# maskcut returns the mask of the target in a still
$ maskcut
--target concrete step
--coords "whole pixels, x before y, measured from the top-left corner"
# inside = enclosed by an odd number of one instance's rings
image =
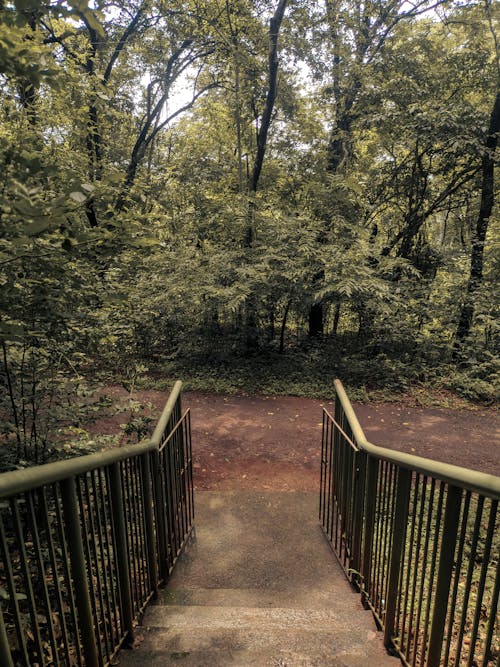
[[[188,667],[399,667],[400,661],[387,655],[370,613],[364,610],[357,595],[349,585],[322,535],[317,522],[317,498],[313,493],[223,493],[201,492],[196,497],[196,531],[192,541],[179,560],[166,589],[162,591],[156,603],[148,607],[136,634],[140,637],[136,650],[121,652],[119,659],[123,667],[157,667],[165,665],[181,665]]]
[[[148,628],[193,628],[258,629],[263,628],[267,630],[294,628],[315,632],[322,630],[330,630],[334,624],[338,628],[342,626],[342,615],[326,609],[317,610],[313,609],[283,608],[242,607],[214,606],[155,606],[150,609],[147,618]],[[351,624],[350,629],[354,630]]]
[[[199,607],[194,611],[184,606],[185,615],[171,617],[172,623],[169,627],[144,627],[145,635],[139,651],[123,652],[121,664],[127,667],[179,664],[186,665],[233,665],[243,667],[247,665],[281,665],[285,667],[319,666],[352,667],[397,667],[399,662],[387,656],[381,647],[377,633],[357,628],[346,627],[340,619],[317,613],[306,618],[295,610],[273,610],[273,614],[258,612],[253,609],[227,608],[224,614],[198,616]],[[163,623],[167,624],[165,619],[159,619]]]
[[[362,656],[358,654],[344,653],[334,655],[325,650],[315,655],[289,649],[272,652],[272,648],[268,647],[261,650],[233,649],[205,649],[201,650],[152,652],[142,651],[140,655],[136,652],[126,662],[127,667],[164,667],[170,665],[184,667],[385,667],[387,663],[375,661],[369,656]],[[393,660],[390,665],[396,667],[401,662]]]
[[[180,605],[199,606],[246,607],[314,609],[328,609],[340,615],[345,609],[345,599],[340,596],[332,596],[332,592],[329,587],[321,589],[313,586],[305,597],[302,589],[281,590],[256,588],[170,588],[161,590],[159,596],[153,605],[164,606]],[[359,595],[352,591],[346,590],[346,597],[350,597],[350,604],[358,608],[360,612],[364,610],[359,600]]]

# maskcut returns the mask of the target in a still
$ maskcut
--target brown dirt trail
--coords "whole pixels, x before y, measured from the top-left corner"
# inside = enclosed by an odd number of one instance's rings
[[[333,410],[333,402],[293,397],[234,395],[227,396],[187,391],[183,396],[183,406],[191,408],[195,482],[195,488],[210,490],[243,490],[314,491],[318,488],[321,444],[322,408]],[[498,409],[480,406],[476,410],[414,407],[403,403],[386,403],[354,404],[357,415],[368,439],[375,444],[500,476],[500,424]],[[168,395],[164,392],[140,391],[137,396],[138,400],[151,402],[161,410]],[[96,423],[92,430],[110,433],[118,431],[118,424],[125,419],[122,414]],[[116,388],[113,394],[124,396],[124,392]]]

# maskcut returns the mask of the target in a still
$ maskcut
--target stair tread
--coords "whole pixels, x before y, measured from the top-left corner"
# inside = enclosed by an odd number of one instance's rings
[[[316,609],[325,608],[340,612],[345,610],[346,604],[350,606],[354,605],[360,610],[364,609],[359,600],[359,595],[348,589],[344,595],[336,595],[332,598],[331,591],[327,588],[311,587],[306,596],[301,589],[223,588],[192,588],[188,587],[176,588],[170,588],[160,591],[159,598],[154,602],[155,606],[168,606],[177,605],[200,606],[243,607],[281,607],[307,609]]]
[[[325,541],[317,522],[317,499],[315,494],[259,492],[202,492],[196,498],[196,531],[188,547],[179,560],[166,588],[154,605],[149,606],[137,631],[143,638],[136,651],[121,652],[120,661],[124,667],[156,667],[161,665],[178,664],[187,667],[366,667],[397,667],[401,662],[387,655],[370,613],[363,609],[358,595],[353,591]]]
[[[396,667],[399,663],[385,653],[376,632],[364,632],[345,624],[329,627],[309,627],[249,625],[222,627],[211,624],[199,625],[174,626],[167,628],[144,628],[144,639],[136,655],[142,655],[145,666],[150,660],[165,658],[169,655],[185,656],[194,655],[207,660],[207,664],[216,664],[217,655],[225,660],[231,657],[243,661],[226,664],[245,664],[243,657],[259,658],[261,665],[269,664],[266,660],[283,659],[287,665],[306,664],[327,664],[348,656],[351,663],[358,665],[371,665],[379,667]],[[127,659],[130,654],[133,658],[133,654],[123,653],[125,667],[135,664]],[[138,627],[137,634],[141,634],[142,629]]]
[[[307,609],[276,607],[272,608],[237,606],[231,607],[224,607],[211,605],[199,606],[172,605],[168,606],[152,606],[145,617],[148,627],[220,627],[232,628],[245,627],[264,627],[269,629],[273,627],[295,627],[299,625],[309,628],[313,631],[330,627],[332,623],[338,624],[342,622],[342,616],[339,612],[326,609]]]
[[[335,654],[324,651],[315,653],[286,650],[281,651],[233,649],[206,649],[202,650],[170,651],[156,651],[126,652],[126,667],[163,667],[170,664],[185,667],[398,667],[399,662],[392,658],[387,659],[347,652]]]

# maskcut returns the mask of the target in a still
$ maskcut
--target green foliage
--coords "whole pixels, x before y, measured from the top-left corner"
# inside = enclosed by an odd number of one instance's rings
[[[498,258],[494,242],[499,226],[497,208],[490,217],[481,283],[474,292],[475,319],[467,341],[451,360],[458,318],[466,288],[480,196],[480,173],[497,74],[496,6],[447,6],[445,19],[418,16],[404,3],[394,3],[386,14],[376,5],[366,5],[364,21],[353,5],[290,4],[280,32],[278,89],[258,192],[250,195],[248,185],[268,88],[268,7],[253,1],[218,3],[117,3],[112,12],[80,1],[48,6],[19,0],[4,7],[0,16],[0,359],[2,442],[12,449],[12,461],[53,457],[64,436],[58,428],[82,428],[74,414],[90,406],[80,392],[83,377],[119,378],[130,390],[124,437],[140,440],[150,427],[150,407],[134,403],[133,388],[146,367],[184,375],[194,388],[328,395],[332,375],[340,375],[365,397],[372,390],[404,391],[416,382],[449,387],[475,400],[492,401],[498,376]],[[308,321],[313,308],[322,310],[323,334],[308,338]],[[96,439],[77,430],[66,436],[83,448]]]

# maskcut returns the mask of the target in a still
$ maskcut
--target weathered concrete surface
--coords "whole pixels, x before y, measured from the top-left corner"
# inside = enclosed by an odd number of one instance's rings
[[[321,533],[317,519],[317,496],[309,493],[237,492],[199,492],[196,497],[196,532],[187,550],[180,559],[167,588],[163,590],[157,603],[148,609],[136,633],[143,638],[137,649],[120,653],[120,663],[123,667],[173,665],[219,667],[225,666],[316,667],[398,667],[400,662],[386,654],[370,613],[363,609],[356,594],[352,591]]]

